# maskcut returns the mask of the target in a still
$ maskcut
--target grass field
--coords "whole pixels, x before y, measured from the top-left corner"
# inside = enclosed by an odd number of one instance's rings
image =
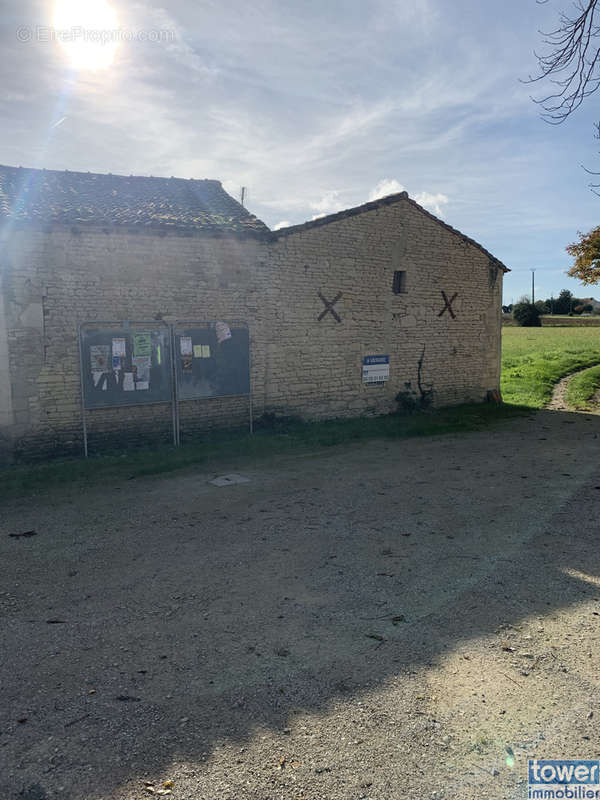
[[[579,410],[589,410],[593,407],[592,400],[600,388],[600,365],[586,370],[575,376],[568,382],[566,394],[566,400],[568,405],[573,408]]]
[[[542,326],[547,327],[600,327],[600,315],[588,316],[584,317],[580,316],[556,315],[541,315]],[[503,327],[518,327],[512,315],[513,314],[502,314],[502,323]]]
[[[507,327],[502,331],[503,346],[502,391],[504,402],[540,408],[551,398],[553,386],[560,378],[573,371],[600,364],[600,331],[592,327],[566,328],[555,327],[537,328]]]
[[[571,317],[567,315],[542,315],[542,325],[547,327],[554,326],[577,327],[596,327],[600,326],[600,316],[591,316],[587,317],[579,316],[575,316]]]

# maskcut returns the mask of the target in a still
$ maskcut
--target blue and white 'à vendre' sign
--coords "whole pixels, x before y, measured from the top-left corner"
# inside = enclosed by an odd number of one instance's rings
[[[389,355],[373,355],[363,357],[362,377],[364,385],[384,384],[389,378]]]

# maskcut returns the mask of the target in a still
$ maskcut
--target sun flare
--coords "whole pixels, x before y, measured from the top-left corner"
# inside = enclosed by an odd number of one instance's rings
[[[57,0],[54,8],[53,25],[56,37],[73,67],[84,70],[97,70],[106,69],[113,62],[118,45],[118,20],[115,10],[104,0]]]

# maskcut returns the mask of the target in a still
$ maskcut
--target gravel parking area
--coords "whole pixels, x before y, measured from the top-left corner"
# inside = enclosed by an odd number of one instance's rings
[[[197,472],[104,484],[82,494],[70,491],[5,503],[0,509],[1,618],[0,799],[135,800],[163,795],[179,800],[389,800],[393,798],[526,798],[527,758],[599,758],[600,508],[600,417],[545,411],[480,433],[396,441],[376,441],[254,463],[224,463],[219,473]],[[208,481],[225,473],[242,473],[250,482],[218,487]]]

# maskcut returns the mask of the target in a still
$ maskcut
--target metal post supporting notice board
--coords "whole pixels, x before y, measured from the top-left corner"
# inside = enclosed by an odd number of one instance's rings
[[[179,395],[178,378],[176,364],[176,352],[175,325],[171,323],[170,327],[172,372],[172,379],[173,391],[172,395],[173,409],[173,424],[174,446],[179,448],[180,444],[180,426],[179,403]]]
[[[83,363],[82,334],[82,324],[80,323],[77,330],[78,336],[79,361],[80,383],[81,405],[84,452],[84,457],[88,459],[88,446],[87,427],[86,412],[84,392]]]
[[[164,320],[161,320],[164,324],[167,330],[168,340],[171,346],[171,384],[172,388],[171,395],[172,417],[173,435],[173,442],[176,448],[179,444],[179,426],[178,407],[176,385],[176,374],[174,374],[174,365],[175,361],[174,356],[174,347],[173,326]]]

